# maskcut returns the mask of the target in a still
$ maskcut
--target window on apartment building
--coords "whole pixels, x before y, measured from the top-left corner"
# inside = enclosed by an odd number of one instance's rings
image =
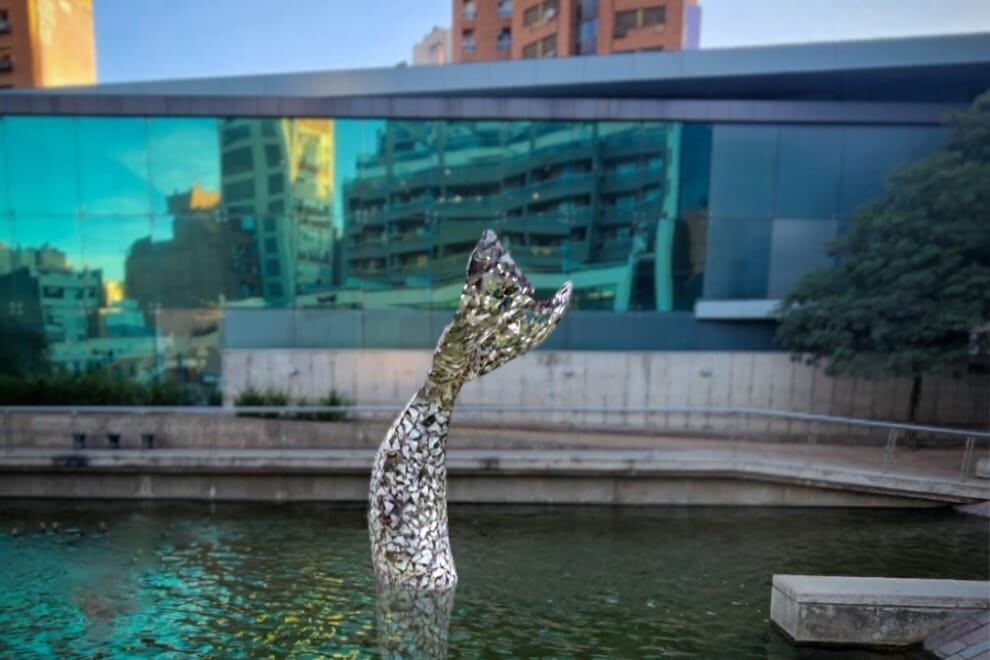
[[[462,45],[461,50],[465,53],[471,53],[475,52],[476,46],[474,36],[474,30],[464,30],[462,34]]]
[[[497,39],[497,47],[499,51],[506,51],[510,49],[511,45],[511,29],[507,27],[500,29]]]
[[[13,68],[13,61],[10,49],[0,49],[0,71],[11,71]]]
[[[597,52],[597,33],[598,21],[593,19],[593,20],[584,21],[580,22],[577,35],[577,52],[582,55],[589,54],[593,54]]]
[[[10,28],[8,14],[8,10],[0,9],[0,34],[5,34],[9,32]]]
[[[558,0],[546,0],[543,3],[543,15],[544,21],[550,21],[557,17],[558,9]]]
[[[526,9],[523,16],[523,22],[526,27],[533,27],[537,25],[541,16],[541,5],[535,5]]]
[[[587,21],[597,19],[598,15],[598,0],[578,0],[576,11],[578,21]]]
[[[234,125],[223,130],[223,140],[225,143],[229,143],[248,138],[250,135],[250,127],[244,124]]]
[[[598,0],[578,0],[576,8],[578,27],[576,34],[576,53],[581,54],[594,54],[597,50]]]
[[[513,10],[513,0],[498,0],[497,8],[498,16],[501,18],[511,18]]]
[[[656,6],[627,11],[617,12],[615,16],[614,31],[614,36],[619,37],[623,37],[629,30],[642,27],[661,26],[665,23],[665,6]]]
[[[282,152],[279,146],[275,145],[265,145],[265,157],[267,166],[272,167],[280,167],[283,163]]]
[[[652,26],[663,25],[665,22],[665,6],[658,6],[656,7],[650,7],[642,9],[642,26]]]
[[[222,171],[227,175],[233,175],[253,171],[254,167],[253,152],[250,146],[227,150],[222,154],[221,163]]]
[[[254,181],[249,179],[241,181],[225,183],[223,187],[223,198],[225,203],[233,202],[241,200],[251,199],[254,194]]]
[[[558,10],[558,0],[547,0],[529,8],[524,13],[523,20],[525,27],[537,27],[556,18]]]
[[[624,11],[617,12],[615,16],[614,27],[615,36],[624,36],[631,29],[637,27],[637,23],[639,10]]]
[[[474,20],[477,15],[477,6],[473,0],[465,0],[462,10],[462,16],[464,20]]]
[[[544,38],[541,42],[541,56],[548,57],[556,56],[556,34]]]
[[[557,35],[553,34],[540,40],[531,43],[525,46],[523,50],[523,58],[552,57],[556,56],[556,43]]]

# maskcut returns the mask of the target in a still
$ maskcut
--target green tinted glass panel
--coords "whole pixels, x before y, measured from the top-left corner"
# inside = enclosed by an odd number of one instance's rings
[[[219,121],[211,118],[152,118],[147,121],[148,175],[152,210],[157,214],[183,213],[187,204],[181,198],[171,202],[170,197],[174,195],[182,195],[194,189],[210,193],[220,193],[220,142]]]
[[[146,120],[135,118],[79,118],[76,122],[76,131],[78,143],[78,164],[76,169],[79,181],[82,212],[88,215],[131,215],[151,212]]]
[[[6,130],[6,162],[11,211],[20,215],[54,214],[71,215],[80,211],[78,158],[76,134],[76,120],[68,117],[8,117],[4,119]]]

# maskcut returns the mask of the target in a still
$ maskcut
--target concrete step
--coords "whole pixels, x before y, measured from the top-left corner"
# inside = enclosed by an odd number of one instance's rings
[[[990,582],[900,578],[801,575],[774,575],[771,600],[771,619],[790,639],[799,644],[826,644],[877,647],[902,647],[920,643],[962,616],[981,615],[990,608]]]
[[[482,484],[487,483],[508,494],[513,486],[522,488],[520,497],[535,497],[523,486],[555,481],[562,490],[546,491],[547,501],[596,501],[605,496],[609,480],[635,492],[633,503],[827,505],[857,505],[845,495],[862,498],[860,506],[909,505],[970,503],[990,499],[990,485],[981,480],[952,478],[858,469],[842,464],[829,465],[727,449],[721,450],[450,450],[446,464],[453,483],[451,495],[483,499]],[[367,449],[278,450],[270,449],[212,450],[170,449],[142,450],[90,450],[75,452],[21,449],[0,455],[0,471],[8,475],[3,481],[11,484],[13,475],[50,475],[65,479],[111,475],[143,475],[177,479],[177,475],[249,475],[272,478],[310,476],[367,479],[375,451]],[[480,488],[468,497],[461,487],[470,480]],[[677,494],[665,496],[654,489],[676,485]],[[0,495],[17,496],[0,487]]]

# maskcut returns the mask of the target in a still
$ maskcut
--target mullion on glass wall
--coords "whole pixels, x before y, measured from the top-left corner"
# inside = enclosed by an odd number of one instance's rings
[[[0,217],[7,218],[11,212],[10,199],[10,182],[8,174],[10,169],[8,156],[7,141],[6,137],[7,133],[7,119],[0,116]]]
[[[692,310],[695,301],[702,296],[708,229],[708,210],[710,187],[712,125],[705,123],[684,123],[681,128],[680,160],[678,164],[680,189],[678,195],[677,225],[671,258],[674,288],[673,308],[677,310]]]

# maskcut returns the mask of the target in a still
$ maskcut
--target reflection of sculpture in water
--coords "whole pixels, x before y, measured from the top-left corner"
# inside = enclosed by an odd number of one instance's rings
[[[409,635],[427,645],[418,647],[421,654],[438,653],[446,644],[446,627],[457,579],[449,542],[446,500],[446,436],[454,402],[463,384],[492,370],[537,346],[551,333],[568,307],[572,287],[568,282],[550,301],[535,301],[533,288],[491,231],[485,231],[471,255],[459,308],[440,338],[427,379],[391,427],[379,449],[373,467],[370,489],[369,523],[374,569],[380,590],[379,615],[380,635]],[[400,639],[396,651],[411,652]]]

